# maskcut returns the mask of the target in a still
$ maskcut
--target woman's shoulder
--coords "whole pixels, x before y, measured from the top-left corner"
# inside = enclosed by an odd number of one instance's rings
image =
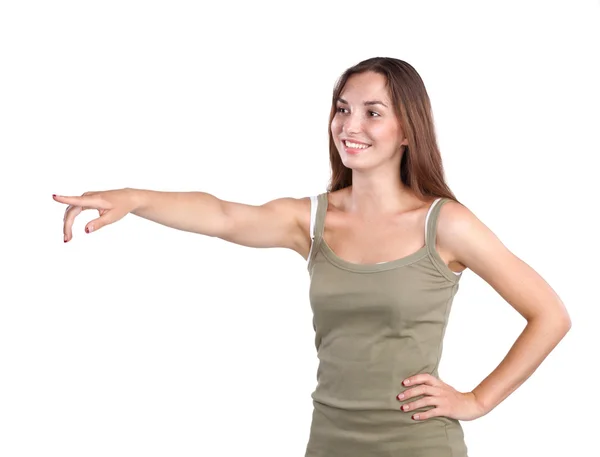
[[[443,197],[439,197],[440,202],[441,206],[439,210],[437,225],[437,229],[438,235],[441,235],[442,239],[451,239],[457,232],[467,230],[478,220],[477,218],[470,209],[460,202],[451,198]]]
[[[495,234],[467,207],[462,203],[450,198],[444,198],[444,202],[439,211],[436,230],[436,235],[440,248],[450,253],[453,260],[457,261],[467,267],[469,267],[465,261],[465,253],[470,252],[478,252],[480,255],[486,252],[490,245],[494,245],[498,240]]]

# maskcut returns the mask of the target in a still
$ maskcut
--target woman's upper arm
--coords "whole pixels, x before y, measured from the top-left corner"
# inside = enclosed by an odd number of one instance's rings
[[[279,198],[258,206],[221,200],[221,205],[224,217],[224,221],[222,233],[218,237],[230,242],[246,246],[259,248],[278,247],[290,248],[302,254],[310,248],[310,237],[308,233],[310,220],[310,198]]]
[[[570,325],[568,314],[561,300],[552,288],[536,271],[510,251],[488,227],[482,222],[465,206],[455,201],[451,201],[444,204],[440,210],[437,231],[438,244],[447,252],[451,253],[452,258],[466,266],[488,283],[527,320],[539,316],[551,313]]]

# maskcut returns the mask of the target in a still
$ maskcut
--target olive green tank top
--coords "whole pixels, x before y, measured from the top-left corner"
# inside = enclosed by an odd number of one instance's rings
[[[349,262],[337,256],[322,238],[328,202],[327,192],[312,198],[311,232],[313,239],[308,259],[310,278],[309,298],[312,310],[316,349],[319,360],[316,390],[311,394],[314,400],[326,405],[349,410],[382,409],[399,410],[401,404],[395,397],[405,389],[401,382],[412,374],[427,373],[436,376],[442,352],[442,343],[453,298],[458,290],[461,274],[450,270],[435,249],[436,227],[440,207],[450,199],[440,198],[433,202],[428,212],[424,229],[426,245],[408,256],[388,262],[373,264],[358,264]]]
[[[396,396],[411,387],[403,387],[402,381],[413,374],[428,373],[438,378],[438,367],[442,352],[442,344],[451,306],[461,275],[450,270],[435,249],[436,228],[440,207],[450,199],[439,198],[429,207],[424,228],[425,245],[408,256],[388,262],[373,264],[360,264],[349,262],[337,256],[322,238],[328,202],[328,193],[311,198],[311,226],[312,242],[308,260],[310,279],[309,294],[318,360],[317,385],[312,395],[314,408],[305,457],[469,457],[463,431],[459,421],[441,415],[417,422],[411,418],[415,413],[430,410],[433,406],[420,408],[404,413],[400,405],[423,398],[419,396],[400,402]]]

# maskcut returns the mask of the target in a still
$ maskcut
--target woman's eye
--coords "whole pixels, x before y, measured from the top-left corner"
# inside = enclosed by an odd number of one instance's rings
[[[339,113],[343,113],[348,109],[341,107],[337,107],[336,111]],[[370,112],[368,113],[373,117],[380,117],[380,114],[376,112],[372,111],[368,111]],[[374,116],[371,115],[376,115]]]

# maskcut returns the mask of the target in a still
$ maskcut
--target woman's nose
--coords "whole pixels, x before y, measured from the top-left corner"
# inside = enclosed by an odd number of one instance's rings
[[[354,133],[358,132],[362,129],[360,116],[356,115],[351,115],[346,118],[344,125],[344,128],[346,132],[350,133]]]

